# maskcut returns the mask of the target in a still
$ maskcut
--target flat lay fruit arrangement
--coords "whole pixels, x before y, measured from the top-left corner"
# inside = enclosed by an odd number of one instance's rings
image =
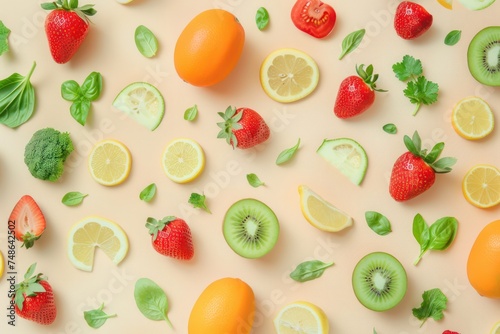
[[[354,3],[330,0],[236,1],[68,0],[35,3],[13,2],[0,16],[0,172],[2,227],[0,231],[0,333],[135,333],[139,332],[196,334],[455,333],[500,333],[500,143],[496,124],[500,105],[500,2],[493,0],[365,0]]]

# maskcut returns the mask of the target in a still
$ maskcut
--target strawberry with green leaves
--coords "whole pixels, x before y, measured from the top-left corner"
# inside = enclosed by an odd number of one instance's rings
[[[234,148],[247,149],[264,142],[270,137],[270,129],[262,117],[255,111],[249,108],[236,108],[232,106],[229,106],[224,113],[220,112],[218,114],[225,120],[216,124],[221,128],[217,138],[223,138]]]
[[[194,250],[190,228],[184,220],[173,216],[167,216],[160,220],[150,217],[147,220],[146,226],[150,234],[153,247],[160,254],[182,260],[189,260],[193,258],[194,254]]]
[[[400,156],[394,164],[390,179],[389,191],[391,196],[397,201],[407,201],[421,194],[430,188],[435,183],[435,173],[447,173],[451,171],[453,166],[456,162],[456,158],[447,157],[438,159],[444,147],[444,143],[440,142],[435,145],[430,152],[421,148],[421,140],[419,134],[415,131],[412,138],[408,136],[404,135],[404,142],[408,151]]]
[[[41,6],[43,9],[51,11],[46,18],[45,23],[45,30],[51,54],[55,62],[61,64],[68,62],[78,50],[88,34],[89,26],[90,21],[88,17],[95,15],[96,11],[93,4],[86,5],[79,7],[78,0],[58,0],[50,3],[42,3]]]
[[[397,35],[404,39],[409,40],[417,38],[426,32],[431,26],[433,22],[433,16],[420,4],[410,1],[402,1],[396,9],[394,20],[394,27]]]
[[[16,204],[9,217],[9,221],[13,223],[15,228],[15,235],[16,239],[22,242],[23,247],[30,248],[34,245],[35,241],[39,239],[45,230],[46,226],[46,220],[40,208],[33,198],[29,195],[23,195]]]
[[[46,277],[41,274],[41,273],[34,275],[36,263],[33,263],[24,276],[24,280],[15,286],[15,294],[14,298],[15,304],[15,311],[17,315],[23,318],[43,325],[47,325],[51,324],[55,321],[57,313],[53,290]]]

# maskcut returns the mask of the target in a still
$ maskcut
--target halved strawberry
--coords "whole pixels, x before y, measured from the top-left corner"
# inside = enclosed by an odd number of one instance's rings
[[[15,235],[16,239],[23,242],[22,246],[25,246],[27,249],[33,246],[35,241],[40,238],[46,227],[46,220],[40,208],[33,198],[29,195],[24,195],[17,203],[11,213],[9,219],[9,221],[13,222],[15,226]]]

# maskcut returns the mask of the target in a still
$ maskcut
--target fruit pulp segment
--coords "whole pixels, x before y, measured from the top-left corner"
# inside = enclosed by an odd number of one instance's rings
[[[300,95],[303,90],[311,86],[312,82],[312,76],[315,74],[312,68],[304,59],[291,54],[279,55],[272,61],[272,65],[268,68],[267,75],[269,79],[269,86],[279,95],[284,97]]]
[[[284,311],[279,320],[279,334],[289,334],[312,333],[318,333],[318,321],[314,315],[308,310],[299,306],[293,306]]]
[[[110,259],[114,260],[121,247],[121,242],[115,235],[113,231],[109,228],[93,222],[86,224],[75,232],[73,236],[73,251],[75,258],[85,264],[90,265],[93,263],[94,249],[97,246],[101,248]]]
[[[313,196],[309,196],[307,199],[307,206],[312,217],[323,225],[327,226],[331,228],[339,228],[345,226],[349,222],[349,217],[324,203],[324,202]]]

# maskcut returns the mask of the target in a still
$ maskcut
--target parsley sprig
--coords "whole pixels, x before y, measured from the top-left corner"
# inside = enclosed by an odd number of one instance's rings
[[[428,80],[423,75],[423,68],[420,60],[406,54],[403,58],[402,62],[395,63],[392,67],[393,71],[398,79],[403,82],[407,82],[407,87],[403,91],[405,96],[409,99],[411,103],[416,105],[412,115],[416,116],[422,104],[429,105],[437,101],[439,88],[438,84]]]

